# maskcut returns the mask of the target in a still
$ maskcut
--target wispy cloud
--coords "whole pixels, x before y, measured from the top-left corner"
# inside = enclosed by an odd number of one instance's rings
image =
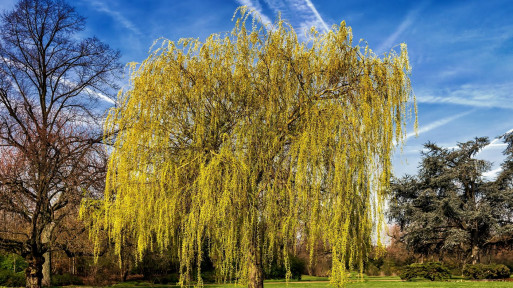
[[[82,90],[90,96],[98,99],[102,100],[111,104],[115,104],[115,101],[111,98],[100,92],[95,91],[88,87],[86,87]],[[0,56],[0,61],[4,63],[7,66],[14,66],[18,69],[26,69],[26,66],[21,63],[16,63],[2,56]],[[65,78],[63,78],[57,79],[55,76],[51,79],[55,81],[60,81],[61,83],[69,88],[75,89],[77,85],[77,84]],[[18,87],[12,80],[8,79],[7,79],[12,86],[14,87]],[[16,91],[20,92],[20,90]]]
[[[379,53],[381,53],[392,48],[393,46],[397,44],[396,42],[401,35],[412,25],[418,16],[420,12],[426,5],[425,1],[424,3],[414,9],[410,10],[407,14],[403,20],[393,33],[386,38],[379,46],[376,51]]]
[[[329,29],[326,23],[318,12],[314,5],[313,4],[310,0],[304,0],[304,1],[308,7],[309,7],[316,18],[318,23],[320,23],[325,32],[329,31]]]
[[[97,11],[102,12],[107,14],[113,18],[124,27],[129,30],[138,35],[142,34],[138,28],[129,20],[118,11],[113,10],[108,7],[106,3],[99,1],[91,1],[89,2]]]
[[[296,30],[300,31],[299,36],[302,37],[305,31],[308,31],[311,27],[315,27],[322,32],[325,32],[329,30],[329,25],[324,20],[311,0],[264,0],[266,5],[275,13],[281,13],[283,18],[287,20]]]
[[[315,27],[322,32],[326,32],[329,31],[329,27],[320,14],[311,0],[263,0],[267,8],[269,8],[272,12],[276,14],[280,13],[284,19],[288,22],[298,31],[299,31],[298,36],[302,38],[306,31],[308,31],[311,27]],[[264,25],[268,26],[272,24],[271,20],[263,11],[261,3],[257,0],[235,0],[241,5],[246,6],[256,14],[260,18]]]
[[[490,107],[513,109],[513,83],[508,83],[504,84],[489,85],[471,84],[465,84],[452,89],[425,91],[420,91],[417,96],[417,101],[420,103],[446,103],[470,106],[492,108]]]
[[[262,22],[265,26],[271,26],[272,22],[269,17],[264,14],[262,10],[262,8],[258,0],[237,0],[237,1],[240,5],[245,6],[253,12]]]
[[[504,147],[508,146],[508,144],[503,142],[503,138],[501,137],[497,137],[499,138],[496,138],[492,141],[480,151],[483,151],[489,149],[503,148]],[[505,134],[507,134],[513,132],[513,129],[510,129],[510,130],[504,133]]]
[[[503,142],[503,137],[498,137],[492,141],[479,152],[476,156],[476,158],[484,159],[492,162],[492,169],[486,172],[481,175],[486,179],[493,180],[501,173],[503,169],[499,163],[501,163],[505,160],[506,156],[502,153],[504,149],[509,145]],[[505,134],[513,132],[513,129],[508,130]]]
[[[116,102],[111,98],[100,92],[97,92],[89,88],[85,88],[84,91],[90,95],[106,102],[111,104],[115,104]]]
[[[422,126],[418,129],[417,133],[413,132],[407,134],[405,140],[414,136],[422,134],[430,131],[445,125],[457,119],[467,115],[475,111],[475,109],[472,109],[472,110],[464,112],[448,117],[435,121],[426,125]]]
[[[100,92],[98,92],[88,87],[83,88],[83,92],[87,93],[90,97],[96,98],[111,104],[115,104],[115,101],[111,98]],[[62,78],[58,80],[60,81],[65,85],[70,88],[74,89],[77,85],[77,84],[69,80]]]
[[[485,179],[492,180],[496,178],[499,174],[501,171],[502,173],[502,168],[500,167],[497,168],[486,172],[485,171],[482,175]]]

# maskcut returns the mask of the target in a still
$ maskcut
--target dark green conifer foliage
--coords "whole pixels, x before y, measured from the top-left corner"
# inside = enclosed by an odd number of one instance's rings
[[[476,159],[476,155],[491,142],[486,138],[479,138],[463,143],[459,143],[455,149],[444,148],[428,142],[422,154],[422,160],[418,175],[414,176],[408,175],[400,179],[394,179],[391,186],[390,205],[388,217],[398,223],[403,231],[403,239],[414,252],[427,256],[454,255],[459,257],[462,263],[477,263],[482,252],[493,247],[509,245],[513,242],[513,191],[512,187],[513,179],[513,135],[509,133],[501,137],[509,145],[504,152],[508,157],[502,165],[502,172],[493,181],[482,176],[490,170],[491,164],[484,160]]]

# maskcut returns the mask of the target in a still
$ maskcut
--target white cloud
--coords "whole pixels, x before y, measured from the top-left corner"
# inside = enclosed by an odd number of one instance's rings
[[[310,0],[305,0],[306,5],[309,7],[315,16],[317,20],[318,23],[320,23],[322,27],[323,27],[325,32],[329,31],[329,29],[326,23],[322,18],[313,4]]]
[[[505,84],[491,85],[467,84],[458,87],[441,91],[421,91],[417,96],[417,101],[420,103],[446,103],[464,105],[478,107],[491,107],[513,109],[513,83],[509,83]]]
[[[414,9],[409,11],[406,16],[400,24],[392,34],[383,41],[376,51],[379,53],[381,53],[392,48],[394,45],[398,44],[397,41],[400,36],[413,24],[415,20],[418,16],[419,12],[425,7],[426,3],[422,3],[421,5]]]
[[[500,167],[495,169],[494,169],[483,173],[482,176],[486,179],[490,180],[494,180],[499,174],[502,170],[502,168]]]
[[[290,23],[294,28],[298,30],[298,35],[301,39],[311,27],[315,27],[322,32],[326,32],[329,31],[329,27],[320,14],[311,0],[263,0],[269,9],[276,14],[281,13],[283,19]],[[273,24],[270,18],[264,14],[262,7],[259,0],[236,0],[241,5],[246,6],[262,19],[263,24],[267,26]]]
[[[260,3],[256,0],[237,0],[238,3],[243,6],[247,6],[247,8],[251,10],[262,22],[266,27],[271,26],[272,26],[272,22],[269,17],[266,16],[262,11],[262,9]]]
[[[477,155],[481,155],[489,153],[502,154],[501,152],[508,146],[508,144],[503,142],[501,137],[492,140],[492,142],[481,149]],[[513,129],[511,129],[505,133],[504,134],[510,133],[513,132]],[[499,158],[504,158],[503,155]]]
[[[115,104],[115,101],[111,98],[100,92],[97,92],[92,89],[88,87],[83,88],[83,92],[87,93],[89,96],[94,97],[109,103],[111,104]],[[69,80],[60,78],[62,79],[59,80],[65,85],[71,88],[73,88],[77,85],[76,84]]]
[[[92,1],[88,2],[99,12],[103,12],[109,15],[127,29],[138,35],[142,34],[138,28],[129,20],[125,17],[119,12],[111,9],[104,3],[100,1]]]
[[[422,134],[430,131],[445,125],[457,119],[467,115],[475,111],[475,109],[461,113],[448,117],[435,121],[426,125],[422,126],[418,129],[417,133],[413,132],[407,134],[405,140],[414,136]]]
[[[506,143],[504,143],[502,138],[496,138],[492,141],[482,149],[474,158],[490,161],[491,165],[491,170],[486,172],[482,175],[485,179],[489,180],[493,180],[502,172],[502,168],[500,164],[503,163],[506,157],[503,153],[504,149],[509,145]],[[513,132],[513,129],[511,129],[505,133]]]
[[[97,92],[89,88],[85,88],[84,91],[94,97],[96,97],[102,100],[111,104],[115,104],[115,101],[111,98],[100,92]]]
[[[378,53],[382,52],[386,49],[391,49],[392,45],[396,44],[396,41],[403,32],[412,24],[415,17],[410,13],[407,16],[393,33],[382,43],[381,44],[376,51],[378,51]]]
[[[311,0],[264,0],[267,5],[273,12],[282,14],[282,18],[289,22],[293,27],[299,31],[298,36],[302,37],[311,27],[315,27],[322,32],[328,31],[329,27],[320,14]]]
[[[88,87],[84,87],[83,92],[84,92],[91,96],[112,104],[115,104],[115,101],[111,98],[100,92],[97,92],[92,89]],[[55,81],[60,81],[65,85],[70,88],[74,88],[77,84],[65,78],[61,78],[57,79],[55,76],[54,78],[51,78]],[[23,69],[25,66],[21,63],[14,63],[10,60],[4,57],[3,56],[0,60],[9,66],[10,65],[15,66],[19,69]],[[9,80],[13,86],[14,87],[19,87],[16,85],[9,79]]]

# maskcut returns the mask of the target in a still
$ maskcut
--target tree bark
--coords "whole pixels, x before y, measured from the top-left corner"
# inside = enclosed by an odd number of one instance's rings
[[[44,261],[42,269],[42,286],[46,287],[50,287],[51,285],[51,251],[50,249],[42,256],[44,257]]]
[[[126,282],[127,281],[127,277],[129,273],[129,269],[127,269],[129,268],[125,269],[121,276],[122,282]]]
[[[47,252],[43,255],[44,259],[43,268],[42,274],[43,272],[42,286],[46,287],[50,287],[51,285],[51,268],[52,270],[51,263],[51,238],[55,226],[55,222],[51,222],[50,224],[46,226],[41,235],[41,239],[42,243],[43,244],[48,246]]]
[[[479,263],[479,247],[477,245],[473,245],[472,247],[471,256],[471,260],[473,265]]]
[[[40,288],[42,283],[43,274],[42,269],[44,261],[45,261],[43,257],[39,255],[29,255],[26,259],[28,266],[25,272],[26,276],[26,287],[29,288]]]
[[[249,264],[248,279],[248,288],[263,288],[263,268],[261,258],[261,252],[259,248],[254,245],[251,250],[250,253],[251,260]]]
[[[479,223],[475,222],[474,222],[472,226],[476,228],[471,229],[471,261],[473,265],[479,263],[480,263],[479,255],[480,249],[478,245],[479,237],[479,232],[480,232],[477,228]]]

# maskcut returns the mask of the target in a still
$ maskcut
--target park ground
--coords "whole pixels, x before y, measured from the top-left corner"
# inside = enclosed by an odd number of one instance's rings
[[[367,277],[362,281],[354,281],[347,284],[347,288],[435,288],[500,288],[513,287],[513,282],[509,281],[471,281],[463,279],[452,279],[448,281],[428,281],[424,280],[410,281],[403,281],[398,277],[390,276],[384,277]],[[273,280],[265,281],[264,287],[275,288],[318,288],[331,287],[327,278],[323,277],[314,277],[305,275],[301,282],[291,281],[287,283],[283,280]],[[146,282],[126,282],[109,286],[113,288],[147,288],[152,287],[156,288],[179,287],[174,285],[163,285],[153,284]],[[232,288],[245,287],[239,285],[231,284],[205,284],[204,286],[208,288]]]

